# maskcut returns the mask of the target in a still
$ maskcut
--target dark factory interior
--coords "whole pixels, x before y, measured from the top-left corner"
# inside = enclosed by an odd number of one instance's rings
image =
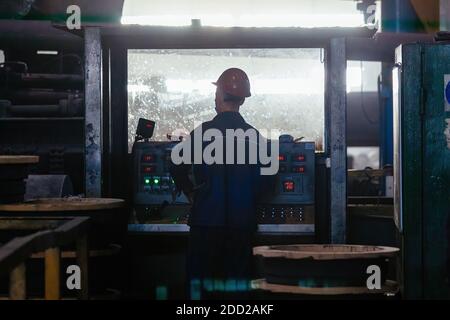
[[[233,300],[258,301],[295,300],[445,300],[450,298],[450,0],[233,0],[225,1],[207,0],[1,0],[0,5],[0,300],[145,300],[152,301]]]

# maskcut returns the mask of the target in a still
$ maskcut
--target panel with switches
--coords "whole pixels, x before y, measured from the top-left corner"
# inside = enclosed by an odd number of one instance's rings
[[[313,225],[315,212],[314,208],[315,194],[315,142],[297,142],[290,136],[286,135],[280,137],[279,144],[279,170],[275,180],[275,184],[271,194],[262,202],[258,204],[257,215],[258,223],[271,225],[278,224],[286,224]]]
[[[186,197],[182,194],[177,194],[175,184],[169,172],[171,151],[177,142],[136,142],[133,147],[133,152],[134,178],[133,176],[134,206],[137,220],[141,223],[163,219],[168,217],[166,213],[168,207],[182,207],[180,211],[188,213],[189,207],[189,203]],[[178,213],[173,218],[171,213],[169,222],[179,221],[179,209],[168,211]]]
[[[280,136],[279,170],[275,178],[275,185],[270,195],[262,202],[257,204],[257,209],[256,213],[260,231],[267,233],[306,233],[310,234],[314,232],[314,221],[315,209],[314,205],[315,179],[315,142],[296,142],[289,136]],[[169,172],[171,151],[177,142],[136,142],[133,148],[134,176],[134,198],[135,218],[134,226],[141,226],[137,229],[142,230],[142,225],[148,225],[159,226],[154,230],[165,230],[164,225],[170,225],[172,229],[174,224],[186,224],[191,206],[184,194],[177,194],[174,182]]]

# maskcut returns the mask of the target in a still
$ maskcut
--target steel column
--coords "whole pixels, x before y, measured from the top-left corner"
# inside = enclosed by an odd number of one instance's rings
[[[128,52],[126,48],[120,47],[110,49],[110,56],[110,139],[109,143],[110,171],[111,196],[117,198],[126,198],[130,196],[128,193],[132,189],[129,184],[129,178],[131,175],[127,172],[128,166],[128,97],[127,87],[128,75]]]
[[[346,131],[346,98],[347,94],[346,89],[346,71],[347,67],[346,46],[346,38],[331,39],[328,60],[328,70],[327,79],[328,87],[327,110],[329,114],[327,123],[329,124],[328,139],[328,145],[330,157],[330,198],[331,202],[330,206],[331,224],[331,242],[334,244],[341,244],[346,242],[346,220],[347,198],[347,154]]]
[[[102,106],[101,75],[101,63],[102,59],[101,52],[101,36],[99,28],[86,28],[84,31],[85,67],[85,193],[87,197],[101,197],[102,152],[101,146]]]

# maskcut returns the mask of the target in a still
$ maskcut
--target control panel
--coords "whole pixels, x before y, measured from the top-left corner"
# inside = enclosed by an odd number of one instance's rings
[[[275,178],[274,189],[269,197],[258,205],[257,212],[258,222],[261,224],[314,224],[315,178],[315,142],[297,142],[290,136],[281,136],[279,142],[279,171]]]
[[[165,213],[168,206],[182,206],[187,215],[189,204],[188,199],[182,194],[178,195],[176,192],[176,186],[169,172],[171,151],[177,142],[136,142],[133,146],[133,163],[134,169],[133,178],[134,208],[138,222],[141,223],[162,219],[167,216]],[[180,215],[179,213],[175,218],[168,222],[176,222]]]
[[[257,205],[257,219],[260,229],[270,233],[275,228],[277,232],[305,232],[314,233],[315,197],[315,142],[297,142],[290,136],[280,136],[279,147],[279,172],[274,178],[273,190],[265,199]],[[171,230],[177,225],[185,225],[189,214],[190,206],[187,198],[182,194],[177,194],[174,182],[169,172],[171,151],[177,142],[136,142],[133,147],[134,178],[133,176],[134,192],[135,226],[139,226],[138,230],[142,230],[144,224],[148,228],[152,225],[158,225],[157,230],[162,230],[161,224],[170,225]],[[186,231],[186,225],[182,231]]]

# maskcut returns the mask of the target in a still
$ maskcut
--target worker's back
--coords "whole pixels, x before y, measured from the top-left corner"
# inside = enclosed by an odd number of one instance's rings
[[[246,122],[238,112],[221,112],[212,120],[204,123],[193,131],[190,136],[191,160],[194,166],[183,164],[172,168],[172,174],[179,189],[184,191],[190,189],[194,190],[194,200],[189,221],[190,226],[229,227],[243,229],[256,229],[256,202],[270,185],[269,177],[261,176],[259,161],[250,161],[251,157],[258,159],[258,149],[261,138],[258,131]],[[213,141],[203,141],[204,134],[213,130],[221,135],[223,150],[223,157],[217,157],[223,160],[213,163],[205,162],[204,155],[205,151]],[[190,182],[182,178],[190,168],[192,168],[194,181],[193,186],[189,186]],[[201,152],[201,162],[196,162],[195,152]],[[236,161],[238,157],[243,157],[245,152],[244,163]],[[231,151],[234,159],[227,161],[227,155],[229,158]],[[234,150],[227,150],[231,141]],[[227,137],[227,131],[233,133],[233,137]],[[239,137],[239,130],[243,135]]]
[[[224,164],[205,164],[204,159],[202,164],[194,164],[193,171],[196,185],[199,187],[195,194],[194,203],[190,219],[190,225],[203,226],[225,226],[235,228],[256,228],[255,209],[256,202],[262,191],[263,182],[260,173],[260,166],[256,163],[249,163],[249,153],[258,150],[251,144],[258,144],[259,132],[247,123],[238,112],[225,112],[219,114],[211,121],[205,122],[202,126],[202,133],[210,129],[217,129],[223,134]],[[243,143],[234,137],[234,158],[231,164],[226,162],[227,152],[226,147],[230,141],[226,134],[227,129],[235,130],[240,129],[244,131],[254,130],[256,139],[248,138],[244,141],[246,158],[245,164],[237,164],[238,152],[243,152],[237,148],[238,143]],[[203,142],[203,150],[212,142]]]

